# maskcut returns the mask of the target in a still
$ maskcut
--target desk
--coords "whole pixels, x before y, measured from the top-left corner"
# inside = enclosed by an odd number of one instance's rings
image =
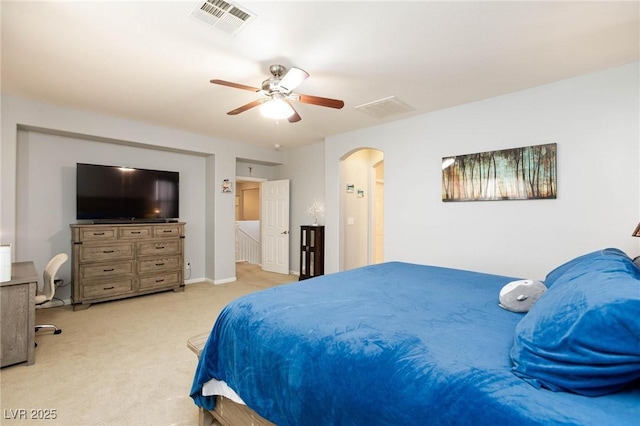
[[[17,262],[12,264],[12,275],[10,281],[0,283],[0,307],[1,341],[0,367],[25,362],[29,365],[33,364],[35,360],[34,348],[35,344],[35,298],[38,279],[38,275],[33,261]]]

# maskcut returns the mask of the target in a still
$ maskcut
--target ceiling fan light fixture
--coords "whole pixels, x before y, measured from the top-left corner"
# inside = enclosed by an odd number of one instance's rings
[[[291,105],[283,99],[278,97],[274,97],[273,99],[261,105],[260,110],[261,114],[266,118],[277,120],[281,120],[286,119],[292,116],[295,112]]]
[[[289,93],[293,90],[308,78],[309,74],[305,71],[301,69],[293,67],[289,69],[279,82],[279,86],[284,93]]]
[[[262,82],[261,88],[254,87],[228,81],[217,79],[210,80],[211,83],[254,92],[258,92],[265,96],[227,112],[227,115],[236,115],[253,108],[260,106],[261,115],[270,119],[279,120],[287,119],[291,123],[296,123],[302,119],[291,103],[291,101],[331,108],[340,109],[344,107],[344,100],[292,93],[292,90],[310,76],[307,72],[298,68],[291,68],[288,72],[283,65],[270,65],[270,72],[272,76]]]

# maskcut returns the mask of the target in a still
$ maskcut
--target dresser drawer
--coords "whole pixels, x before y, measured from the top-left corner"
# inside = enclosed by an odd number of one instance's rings
[[[89,264],[80,266],[80,274],[82,279],[104,278],[113,276],[132,275],[134,274],[134,261],[124,261],[122,262],[114,262],[99,264]]]
[[[162,226],[157,226],[153,228],[154,237],[181,237],[181,225],[160,225]]]
[[[102,245],[98,245],[100,246],[83,244],[80,248],[79,258],[80,262],[97,261],[106,261],[124,259],[134,259],[134,243],[124,243],[126,244]]]
[[[142,260],[138,261],[138,273],[143,274],[173,270],[180,269],[180,256],[175,256],[173,257],[166,257],[146,260]]]
[[[122,280],[97,282],[88,282],[84,284],[82,289],[83,293],[83,299],[97,299],[125,294],[133,292],[133,279]]]
[[[179,275],[178,272],[160,275],[156,275],[152,277],[139,278],[139,286],[140,290],[155,288],[174,286],[181,284]]]
[[[79,230],[78,237],[80,242],[93,241],[98,241],[117,240],[117,227],[97,227],[93,228],[89,227],[87,228],[80,228]]]
[[[139,256],[160,255],[176,255],[181,253],[181,240],[170,240],[168,241],[155,241],[137,242],[137,251]]]
[[[147,238],[152,236],[152,231],[150,227],[146,226],[135,226],[131,227],[120,227],[119,238],[122,239],[136,239]]]

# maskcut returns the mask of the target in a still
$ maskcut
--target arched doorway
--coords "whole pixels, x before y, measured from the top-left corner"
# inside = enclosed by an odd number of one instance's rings
[[[365,148],[351,152],[340,161],[340,240],[341,250],[340,269],[345,270],[376,263],[384,261],[384,157],[383,152],[375,149]]]

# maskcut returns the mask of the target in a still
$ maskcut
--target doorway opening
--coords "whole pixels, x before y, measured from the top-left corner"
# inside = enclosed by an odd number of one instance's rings
[[[236,182],[235,215],[235,246],[236,274],[238,270],[237,266],[241,263],[247,263],[260,266],[262,270],[289,275],[289,179],[271,181],[262,178],[236,177]]]
[[[235,255],[236,265],[244,262],[256,265],[261,265],[262,261],[260,209],[260,189],[261,183],[267,179],[244,177],[237,176],[236,180],[235,203]]]
[[[340,270],[347,270],[384,261],[384,153],[379,150],[366,148],[350,152],[341,160],[340,167]]]

